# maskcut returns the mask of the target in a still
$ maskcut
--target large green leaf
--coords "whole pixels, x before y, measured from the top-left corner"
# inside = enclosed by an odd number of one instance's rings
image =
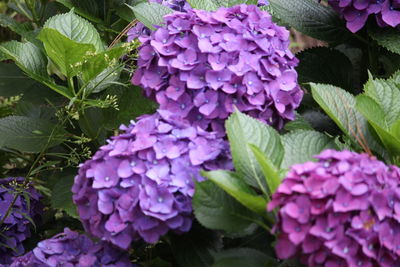
[[[249,145],[263,172],[265,180],[269,190],[268,190],[270,194],[274,193],[279,186],[281,182],[279,171],[272,163],[270,159],[264,154],[261,152],[259,148],[251,144]]]
[[[400,119],[400,83],[398,86],[393,80],[373,79],[371,77],[364,87],[365,95],[366,95],[374,99],[377,104],[381,107],[384,114],[385,120],[389,127],[395,122]]]
[[[86,44],[80,43],[73,41],[60,33],[56,30],[49,28],[43,28],[39,35],[39,39],[43,42],[47,54],[50,58],[59,68],[62,73],[69,78],[75,76],[83,63],[86,54],[90,54],[95,52],[95,47],[91,44]]]
[[[196,218],[204,227],[214,230],[222,230],[229,234],[238,235],[246,235],[251,233],[255,228],[254,220],[255,220],[254,214],[226,193],[211,181],[206,181],[196,184],[196,190],[193,199],[193,207]]]
[[[209,11],[217,10],[219,6],[218,2],[213,0],[187,0],[187,1],[190,5],[192,7],[196,9],[199,9]]]
[[[29,24],[23,24],[11,18],[11,17],[4,14],[0,14],[0,26],[9,28],[10,30],[20,35],[21,36],[28,36],[33,29],[31,25]]]
[[[271,127],[264,123],[239,112],[240,111],[235,111],[226,122],[226,129],[231,148],[232,155],[235,168],[240,176],[244,178],[247,183],[262,190],[267,193],[265,180],[263,177],[263,172],[248,144],[252,144],[258,147],[262,153],[266,154],[273,164],[279,169],[283,156],[283,147],[280,140],[279,134]]]
[[[38,47],[33,44],[29,42],[24,43],[15,41],[11,41],[0,45],[0,49],[8,58],[13,60],[20,68],[28,74],[33,75],[44,80],[48,79],[47,70],[47,61],[46,57],[43,53]]]
[[[250,248],[245,248],[236,248],[222,251],[214,255],[214,259],[215,259],[214,263],[211,267],[274,267],[280,264],[274,259],[265,254],[260,251]]]
[[[369,34],[374,40],[378,42],[378,44],[384,47],[390,51],[397,54],[400,54],[400,31],[394,28],[388,28],[390,27],[385,28],[375,27],[370,29],[369,30]]]
[[[70,11],[69,13],[61,14],[55,16],[46,21],[44,28],[50,28],[56,30],[73,41],[83,44],[91,44],[95,47],[96,51],[104,51],[104,46],[101,39],[99,34],[94,26],[84,19]]]
[[[11,41],[0,45],[0,52],[3,52],[7,57],[9,59],[13,60],[19,68],[21,68],[27,75],[51,88],[51,89],[64,96],[68,98],[72,98],[72,95],[68,88],[55,84],[47,74],[47,58],[39,48],[33,44],[29,42],[23,43],[15,41]]]
[[[281,167],[282,168],[288,168],[294,164],[303,163],[309,161],[314,160],[313,156],[318,154],[322,151],[329,148],[335,148],[333,141],[327,136],[319,132],[310,130],[297,130],[286,134],[282,136],[282,142],[284,147],[285,153]]]
[[[297,70],[299,77],[299,82],[304,83],[310,82],[330,84],[338,86],[342,88],[351,89],[354,87],[353,72],[352,62],[340,51],[325,47],[318,47],[301,51],[297,56],[300,62],[296,70]]]
[[[62,4],[70,9],[74,9],[74,13],[75,12],[79,15],[91,21],[102,24],[103,22],[100,18],[100,11],[99,2],[101,1],[93,0],[83,0],[85,1],[77,0],[55,0],[58,2]]]
[[[342,89],[331,85],[317,84],[311,83],[312,94],[314,99],[343,132],[352,139],[355,144],[359,144],[361,142],[366,145],[371,149],[379,153],[382,153],[382,149],[373,137],[368,127],[368,123],[364,117],[355,109],[355,100],[354,96]]]
[[[212,181],[243,205],[249,209],[261,215],[265,215],[266,201],[262,196],[256,195],[252,189],[238,177],[235,173],[227,171],[221,170],[216,170],[218,171],[202,172],[202,175]]]
[[[332,8],[323,5],[314,0],[268,0],[273,11],[273,15],[278,17],[276,18],[286,24],[305,34],[317,39],[329,42],[336,43],[347,40],[349,36],[349,31],[346,29],[344,24],[337,13]]]
[[[82,65],[82,79],[84,83],[86,83],[95,78],[102,72],[109,67],[114,67],[119,64],[119,58],[127,52],[128,48],[127,46],[118,46],[120,47],[115,47],[103,52],[96,54],[87,55]]]
[[[66,138],[67,133],[64,129],[45,120],[35,119],[29,117],[15,116],[12,116],[0,119],[0,147],[6,147],[24,152],[41,152],[43,149],[55,146],[63,142]]]
[[[173,10],[166,6],[161,5],[156,3],[140,3],[140,4],[133,6],[128,6],[131,8],[135,15],[137,19],[143,23],[144,25],[153,30],[155,25],[160,25],[162,24],[164,20],[163,18],[164,16],[173,12]]]
[[[391,127],[388,121],[384,111],[378,103],[372,98],[366,95],[359,95],[356,99],[356,105],[358,112],[362,113],[375,130],[380,139],[384,145],[392,154],[396,155],[400,155],[400,139],[397,139],[395,134],[390,133]]]
[[[72,193],[71,189],[74,182],[74,177],[73,175],[71,176],[61,177],[58,181],[54,186],[52,190],[51,197],[51,204],[52,208],[62,210],[72,217],[77,218],[79,218],[76,208],[76,207],[72,200]]]

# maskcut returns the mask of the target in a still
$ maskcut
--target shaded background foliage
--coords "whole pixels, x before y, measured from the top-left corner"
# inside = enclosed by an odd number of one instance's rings
[[[191,232],[183,236],[169,235],[154,245],[137,242],[133,248],[132,259],[147,266],[230,266],[234,263],[240,266],[261,266],[266,262],[273,266],[297,266],[295,262],[288,261],[277,263],[271,245],[275,239],[258,222],[269,222],[265,214],[255,213],[244,194],[236,195],[223,181],[242,178],[252,162],[259,173],[276,180],[266,184],[266,192],[276,187],[290,165],[310,160],[312,156],[327,148],[348,149],[358,151],[367,150],[388,163],[400,164],[400,127],[398,110],[400,79],[398,71],[400,67],[400,37],[398,29],[379,29],[371,19],[362,30],[354,34],[346,29],[344,20],[331,8],[312,0],[270,0],[270,5],[262,8],[270,11],[276,22],[291,28],[292,50],[301,61],[297,69],[299,82],[306,94],[295,121],[288,123],[280,134],[239,113],[233,115],[226,123],[232,151],[241,151],[244,144],[252,144],[247,157],[233,154],[237,174],[219,172],[203,173],[209,180],[197,185],[193,203],[197,220]],[[138,7],[142,0],[67,0],[49,1],[9,0],[0,2],[0,171],[2,177],[17,176],[27,177],[44,197],[46,211],[42,221],[32,233],[32,237],[24,243],[27,251],[35,247],[37,242],[63,231],[66,226],[75,230],[83,230],[73,203],[70,189],[79,164],[92,156],[109,136],[116,134],[118,127],[143,114],[151,114],[156,110],[157,104],[143,97],[141,88],[131,85],[130,78],[137,59],[136,50],[140,43],[135,42],[106,49],[135,18],[135,13],[125,5]],[[231,1],[194,0],[188,1],[192,6],[212,10],[219,6],[255,1]],[[143,8],[141,22],[154,19],[154,10]],[[62,27],[63,23],[75,26],[70,31]],[[240,255],[251,261],[238,264]],[[234,192],[247,191],[248,183]],[[260,189],[250,191],[259,197]],[[238,214],[247,216],[250,220],[239,218]],[[92,33],[86,36],[82,34],[82,30]],[[265,143],[269,144],[268,148],[260,149]],[[252,181],[253,177],[246,177],[245,181]],[[54,23],[46,22],[51,16]],[[212,212],[220,216],[207,216]],[[245,125],[248,132],[242,132]],[[270,147],[276,147],[272,154]]]

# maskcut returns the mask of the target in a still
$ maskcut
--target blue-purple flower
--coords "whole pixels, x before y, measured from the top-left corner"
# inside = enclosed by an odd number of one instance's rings
[[[363,28],[367,20],[370,16],[374,16],[379,26],[384,27],[388,26],[392,27],[396,27],[400,25],[400,0],[329,0],[328,2],[334,9],[338,11],[342,14],[346,21],[347,28],[352,32],[356,32]]]
[[[278,232],[278,241],[276,245],[276,252],[279,258],[285,259],[298,256],[307,266],[329,266],[370,267],[374,266],[385,267],[400,266],[400,168],[386,165],[382,162],[366,154],[360,154],[348,151],[325,150],[317,156],[318,162],[309,162],[292,166],[287,176],[277,190],[268,206],[269,211],[279,207],[278,220],[274,230]]]
[[[95,243],[86,236],[78,233],[67,228],[65,228],[63,233],[58,234],[51,238],[38,243],[36,248],[23,256],[14,259],[13,263],[8,267],[51,267],[64,266],[68,267],[79,266],[101,267],[105,266],[110,267],[132,267],[137,266],[130,262],[127,253],[106,242],[99,242]]]
[[[154,114],[142,116],[136,122],[132,122],[128,127],[122,126],[123,133],[112,138],[107,145],[101,147],[94,157],[81,165],[79,172],[72,189],[74,202],[77,206],[80,217],[86,230],[95,236],[111,242],[124,249],[128,248],[133,240],[142,239],[149,243],[154,243],[170,230],[179,233],[186,232],[191,228],[192,220],[192,212],[191,199],[194,193],[194,183],[203,179],[199,173],[200,169],[211,170],[220,168],[225,169],[231,169],[232,165],[229,154],[227,142],[217,137],[215,133],[205,131],[200,128],[190,125],[185,121],[166,111],[160,111]]]
[[[25,179],[21,177],[16,178],[0,178],[0,220],[2,223],[0,226],[0,264],[8,264],[13,256],[18,256],[24,253],[24,248],[22,242],[31,236],[31,227],[32,227],[30,219],[37,223],[42,212],[42,206],[39,201],[40,195],[32,186],[31,184],[24,185]],[[20,194],[16,194],[18,190]]]
[[[138,68],[133,77],[132,82],[143,87],[148,96],[155,99],[160,105],[160,109],[169,111],[179,115],[188,120],[194,125],[207,129],[209,126],[223,125],[223,122],[236,107],[241,111],[281,129],[285,122],[294,119],[294,111],[299,105],[303,95],[297,82],[297,74],[294,68],[299,62],[289,49],[289,33],[286,29],[275,24],[269,14],[252,5],[239,5],[229,8],[220,8],[214,12],[193,9],[166,15],[164,25],[149,35],[138,37],[143,44],[139,50]],[[212,130],[224,130],[220,127]]]

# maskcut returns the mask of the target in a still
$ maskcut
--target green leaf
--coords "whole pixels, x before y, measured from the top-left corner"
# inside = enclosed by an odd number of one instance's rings
[[[284,128],[286,131],[290,131],[302,129],[303,130],[313,130],[313,128],[311,124],[302,116],[300,114],[296,114],[296,119],[287,123],[286,123]]]
[[[399,54],[400,54],[400,33],[398,29],[387,27],[388,28],[373,27],[375,28],[370,28],[368,32],[371,37],[380,45],[384,47],[388,50],[394,53]]]
[[[392,81],[399,85],[400,85],[400,70],[396,72],[396,74],[395,72],[391,78]]]
[[[68,98],[72,98],[72,95],[68,88],[55,84],[47,74],[47,58],[38,47],[33,44],[29,42],[23,43],[15,41],[11,41],[0,45],[0,51],[7,55],[7,58],[13,60],[19,68],[21,68],[27,75],[36,80],[49,87],[56,92]]]
[[[96,51],[104,51],[104,46],[101,39],[99,34],[93,25],[89,23],[89,22],[70,11],[69,13],[61,14],[52,17],[45,22],[44,28],[48,28],[56,30],[63,35],[71,40],[81,44],[91,44],[95,47]]]
[[[24,36],[29,36],[29,34],[33,29],[31,25],[29,24],[23,24],[11,18],[11,17],[4,14],[0,14],[0,26],[9,28],[10,30],[16,33],[21,36],[26,37]]]
[[[164,16],[173,12],[173,10],[166,6],[161,5],[156,3],[141,3],[133,7],[128,5],[132,10],[134,13],[137,19],[143,23],[144,25],[153,30],[155,25],[160,25],[162,24],[164,20]]]
[[[43,149],[55,146],[63,142],[66,138],[67,133],[64,129],[45,120],[35,119],[29,117],[15,116],[11,116],[0,119],[0,147],[6,147],[24,152],[41,152]]]
[[[84,83],[86,83],[95,78],[106,69],[114,66],[119,65],[119,58],[125,54],[128,50],[128,46],[118,46],[120,47],[115,47],[103,52],[95,54],[90,54],[86,56],[82,66],[82,79]]]
[[[266,184],[264,179],[262,170],[255,157],[251,149],[247,144],[252,144],[258,147],[262,153],[266,155],[277,168],[280,166],[283,156],[283,147],[280,140],[279,134],[271,127],[264,123],[239,112],[240,111],[235,111],[226,122],[226,129],[230,145],[235,168],[240,176],[243,177],[248,184],[266,192]]]
[[[96,23],[102,24],[104,22],[99,18],[100,16],[100,8],[97,0],[87,0],[83,1],[79,0],[57,0],[57,1],[70,9],[74,9],[74,13],[75,12],[79,15],[87,19]]]
[[[317,84],[311,83],[312,94],[314,99],[328,115],[347,136],[350,137],[355,144],[359,144],[359,142],[365,143],[371,149],[379,153],[382,153],[382,149],[373,137],[368,127],[368,123],[364,117],[355,109],[355,104],[356,102],[354,96],[342,89],[331,85]]]
[[[182,235],[171,235],[171,246],[172,252],[179,265],[177,266],[203,267],[207,267],[211,265],[213,261],[213,255],[222,245],[222,241],[220,235],[214,231],[207,230],[199,225],[198,223],[194,222],[191,231]],[[154,267],[158,267],[160,265],[154,265]]]
[[[214,259],[215,259],[214,263],[211,267],[271,267],[278,266],[279,263],[274,259],[265,254],[260,251],[254,249],[248,248],[235,248],[223,251],[222,251],[214,255]]]
[[[60,33],[56,30],[49,28],[43,28],[39,35],[39,39],[43,42],[47,54],[50,58],[59,68],[62,73],[69,78],[70,78],[76,75],[80,67],[83,63],[85,55],[95,52],[95,47],[91,44],[86,44],[80,43],[73,41]]]
[[[353,72],[352,62],[340,51],[325,47],[317,47],[305,50],[296,55],[300,61],[299,65],[296,69],[299,76],[299,82],[304,83],[310,82],[330,84],[338,86],[342,88],[351,89],[354,87]]]
[[[273,10],[273,14],[282,22],[292,27],[301,32],[314,38],[332,43],[338,43],[342,41],[348,41],[349,33],[339,15],[332,8],[323,5],[313,0],[269,0],[271,9]]]
[[[375,101],[381,108],[383,112],[384,117],[388,127],[389,127],[396,121],[400,119],[400,84],[396,85],[394,81],[390,80],[374,79],[371,77],[364,87],[365,94],[375,100]]]
[[[400,120],[399,120],[393,124],[390,130],[390,131],[395,137],[396,138],[399,140],[400,140]]]
[[[13,60],[23,71],[30,75],[33,75],[43,80],[48,79],[47,70],[47,61],[46,57],[38,47],[33,44],[29,42],[23,43],[15,41],[11,41],[0,45],[0,49],[8,58]]]
[[[265,178],[266,183],[267,183],[270,194],[274,193],[278,187],[281,183],[280,175],[279,174],[279,170],[273,165],[271,161],[266,155],[261,152],[259,148],[253,145],[249,145],[262,170]]]
[[[333,141],[327,136],[319,132],[311,130],[297,130],[286,134],[282,136],[282,142],[284,147],[285,153],[282,164],[281,168],[288,168],[294,164],[303,163],[309,161],[314,160],[313,156],[318,154],[322,151],[329,148],[335,148]]]
[[[196,184],[195,194],[193,198],[193,206],[196,219],[206,228],[214,230],[222,230],[229,234],[240,235],[246,235],[251,233],[255,228],[254,219],[255,221],[254,213],[247,209],[226,193],[211,181],[205,181]]]
[[[51,204],[52,208],[62,210],[72,217],[77,218],[79,218],[76,208],[76,207],[72,200],[72,193],[71,189],[74,182],[74,176],[67,176],[65,177],[61,177],[58,181],[54,186],[52,190],[51,199]]]
[[[204,10],[208,11],[212,11],[217,10],[219,6],[217,1],[211,0],[187,0],[187,1],[190,5],[192,8]]]
[[[245,183],[234,173],[229,171],[217,170],[218,171],[202,172],[202,175],[212,181],[244,206],[253,211],[263,216],[266,212],[265,213],[267,203],[265,199],[260,196],[255,194],[253,190]]]
[[[364,116],[372,126],[376,132],[380,139],[384,145],[392,154],[396,155],[396,154],[400,155],[400,140],[390,133],[390,127],[383,110],[379,105],[374,99],[366,95],[359,95],[356,99],[357,103],[356,104],[357,110],[364,115]]]

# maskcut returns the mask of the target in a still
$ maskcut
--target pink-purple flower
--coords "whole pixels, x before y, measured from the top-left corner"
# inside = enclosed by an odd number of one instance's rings
[[[232,165],[229,154],[228,143],[212,132],[207,132],[198,127],[189,124],[175,115],[165,111],[160,111],[154,114],[142,116],[136,122],[132,122],[128,127],[122,126],[123,133],[114,137],[93,156],[93,158],[82,164],[72,189],[74,202],[77,206],[79,215],[87,232],[108,241],[124,249],[128,249],[133,240],[142,239],[149,243],[154,243],[170,230],[179,233],[190,231],[192,221],[192,211],[191,200],[194,193],[194,183],[203,179],[199,173],[200,169],[211,170],[220,168],[225,169],[231,169]]]
[[[292,166],[287,176],[277,190],[268,206],[269,211],[279,207],[278,220],[275,229],[278,235],[278,241],[276,245],[276,252],[279,258],[284,259],[298,257],[309,266],[347,266],[351,267],[366,266],[370,267],[375,266],[387,267],[400,265],[400,167],[386,165],[382,162],[366,154],[359,154],[355,152],[345,151],[326,150],[317,156],[318,162],[308,162]]]
[[[328,2],[333,8],[341,13],[346,21],[347,27],[351,32],[356,32],[363,28],[367,20],[370,16],[374,16],[379,26],[384,27],[388,26],[392,27],[396,27],[400,25],[400,0],[329,0]]]
[[[115,267],[132,267],[137,266],[130,262],[127,253],[112,245],[106,242],[101,241],[96,243],[86,236],[65,227],[64,232],[60,233],[49,239],[44,240],[38,243],[36,247],[30,252],[18,258],[14,258],[13,263],[8,267],[33,267],[82,266],[88,266],[98,267],[102,266]]]
[[[155,99],[160,105],[160,109],[175,113],[190,121],[194,125],[207,129],[211,125],[216,130],[223,130],[217,124],[223,125],[223,122],[235,108],[281,129],[286,121],[294,119],[294,111],[299,105],[303,94],[297,82],[297,74],[294,68],[299,63],[289,49],[289,33],[286,29],[275,24],[269,14],[252,5],[240,5],[229,8],[220,8],[214,12],[193,9],[189,9],[184,12],[175,12],[164,17],[166,23],[149,35],[143,35],[138,38],[142,43],[139,52],[138,67],[132,79],[133,84],[142,86],[148,96]]]
[[[30,237],[31,233],[32,221],[37,223],[41,216],[42,210],[42,206],[39,201],[40,195],[29,183],[24,187],[25,178],[19,177],[17,178],[0,178],[0,220],[2,223],[0,226],[0,265],[10,263],[13,256],[18,256],[24,253],[23,241]],[[13,203],[15,196],[17,197]]]

